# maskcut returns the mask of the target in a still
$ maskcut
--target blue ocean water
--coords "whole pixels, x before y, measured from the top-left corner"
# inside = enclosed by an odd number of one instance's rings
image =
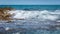
[[[21,10],[59,10],[60,9],[60,5],[0,5],[0,8],[9,7]]]
[[[17,18],[25,18],[25,20],[17,20],[10,22],[12,23],[7,23],[3,22],[1,23],[0,21],[0,33],[3,34],[60,34],[60,5],[0,5],[0,8],[8,7],[16,9],[14,10],[13,10],[9,13],[14,13],[16,15],[12,17]]]

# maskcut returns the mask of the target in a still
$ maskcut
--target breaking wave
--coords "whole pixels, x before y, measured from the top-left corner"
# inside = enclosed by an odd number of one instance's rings
[[[22,28],[28,28],[26,29],[31,28],[41,28],[39,27],[44,28],[50,28],[51,25],[51,27],[55,27],[55,28],[58,27],[59,27],[60,22],[59,24],[60,21],[60,10],[52,11],[45,10],[41,11],[31,11],[19,10],[12,10],[8,12],[11,14],[12,14],[12,18],[15,19],[25,19],[23,20],[22,20],[17,21],[19,20],[14,21],[12,24],[4,24],[4,27],[15,28],[20,28],[20,26],[20,25],[24,25],[22,26],[21,27]],[[3,26],[1,23],[0,25]],[[56,26],[56,25],[57,25],[58,26]]]
[[[14,14],[13,18],[17,18],[20,19],[18,18],[30,19],[35,19],[38,20],[36,19],[41,20],[43,21],[44,20],[54,20],[52,21],[59,19],[60,19],[60,10],[53,11],[55,12],[45,10],[41,11],[30,11],[18,10],[13,10],[8,13]]]
[[[31,11],[19,10],[12,10],[8,12],[11,14],[12,14],[12,18],[15,19],[15,18],[18,19],[26,19],[24,20],[17,21],[17,20],[12,23],[4,23],[0,24],[0,28],[1,26],[4,27],[7,32],[9,32],[13,31],[13,33],[16,31],[23,31],[21,32],[25,31],[29,31],[29,33],[31,29],[31,32],[33,28],[33,31],[38,30],[36,31],[41,30],[53,30],[60,29],[60,10],[52,11],[45,10],[41,11]],[[17,34],[21,33],[19,32],[15,33]]]

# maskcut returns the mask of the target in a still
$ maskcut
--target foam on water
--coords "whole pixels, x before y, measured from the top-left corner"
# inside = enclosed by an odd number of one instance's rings
[[[19,19],[21,18],[26,20],[19,20],[21,21],[16,20],[12,23],[4,24],[5,25],[0,24],[1,26],[5,27],[6,30],[9,30],[10,27],[10,29],[13,28],[21,28],[19,27],[24,28],[28,28],[26,29],[31,28],[36,28],[36,29],[41,27],[42,28],[46,28],[46,29],[51,27],[49,26],[54,26],[55,28],[55,25],[59,25],[60,23],[56,23],[59,22],[60,22],[60,11],[59,13],[60,10],[57,10],[53,12],[45,10],[41,11],[31,11],[19,10],[13,10],[8,12],[11,14],[13,14],[13,19],[16,19],[14,18]],[[19,26],[22,25],[24,26]],[[9,28],[6,28],[7,27]]]
[[[44,30],[45,29],[45,30],[56,30],[56,29],[60,29],[60,26],[59,25],[60,25],[60,23],[57,23],[57,22],[60,22],[60,10],[56,10],[56,11],[52,12],[53,11],[43,10],[43,11],[25,11],[25,10],[11,10],[11,11],[9,11],[10,14],[13,14],[12,18],[14,19],[16,18],[16,19],[19,19],[21,18],[26,20],[19,20],[19,21],[16,20],[16,21],[13,22],[13,23],[2,23],[2,24],[0,24],[0,26],[3,26],[5,28],[6,31],[12,30],[10,32],[12,31],[13,32],[13,34],[19,34],[20,33],[20,31],[22,31],[22,32],[25,31],[25,29],[28,29],[26,31],[28,33],[27,31],[31,32],[30,31],[35,31],[35,28],[37,33],[39,33],[41,31],[41,29]],[[25,28],[23,31],[22,30],[20,30],[20,28]],[[29,29],[32,28],[33,30]],[[55,26],[55,25],[58,25],[58,26]],[[43,31],[43,32],[46,32],[46,31]],[[15,33],[16,30],[17,32]],[[39,29],[39,28],[41,28]],[[52,28],[50,29],[50,28]],[[39,30],[39,31],[38,31]],[[19,31],[19,32],[18,31]]]
[[[45,10],[41,11],[30,11],[18,10],[13,10],[8,13],[14,14],[13,18],[19,18],[17,19],[21,18],[28,19],[33,19],[46,20],[46,19],[49,20],[54,20],[59,19],[60,15],[60,11],[59,13],[60,10],[57,10],[53,12]]]

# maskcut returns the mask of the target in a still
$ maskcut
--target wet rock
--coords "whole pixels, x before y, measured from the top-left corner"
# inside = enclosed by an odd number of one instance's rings
[[[12,10],[12,8],[8,8],[6,7],[4,8],[0,8],[0,20],[11,20],[10,16],[11,18],[11,14],[9,14],[7,10]]]

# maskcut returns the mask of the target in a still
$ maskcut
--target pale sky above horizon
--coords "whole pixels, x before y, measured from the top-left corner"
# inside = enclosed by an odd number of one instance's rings
[[[60,5],[60,0],[0,0],[0,5]]]

